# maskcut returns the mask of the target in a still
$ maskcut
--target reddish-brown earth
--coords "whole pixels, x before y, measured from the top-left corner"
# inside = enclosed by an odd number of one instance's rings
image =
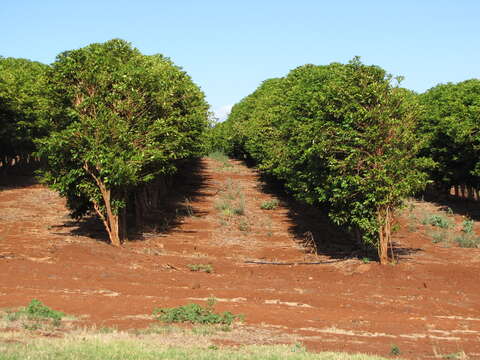
[[[0,308],[24,306],[34,297],[53,308],[81,317],[83,323],[117,327],[121,329],[146,327],[154,321],[150,315],[155,307],[171,307],[193,302],[203,303],[209,296],[218,299],[216,310],[244,314],[247,325],[296,335],[311,351],[327,350],[372,353],[387,356],[395,343],[404,358],[427,358],[464,351],[471,358],[480,358],[480,249],[464,249],[433,244],[419,224],[417,231],[408,230],[404,219],[395,239],[399,253],[398,264],[381,266],[373,262],[365,263],[342,250],[341,236],[325,226],[323,217],[284,199],[276,210],[261,210],[260,205],[274,195],[260,181],[256,172],[232,160],[233,168],[209,159],[202,161],[194,191],[190,191],[185,215],[160,233],[144,233],[144,240],[127,242],[122,248],[115,248],[100,240],[97,232],[87,237],[82,227],[70,220],[63,199],[43,186],[13,178],[15,182],[0,188]],[[232,191],[237,193],[234,202],[244,202],[245,215],[222,215],[219,205]],[[301,243],[311,238],[312,233],[319,244],[319,256],[308,254]],[[191,272],[187,264],[212,264],[214,273]],[[260,264],[247,261],[286,263],[290,264]],[[300,264],[306,262],[322,262],[318,264]]]

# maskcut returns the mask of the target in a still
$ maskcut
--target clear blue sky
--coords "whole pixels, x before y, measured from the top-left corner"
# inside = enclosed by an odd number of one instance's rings
[[[60,52],[81,47],[93,42],[101,42],[114,38],[121,38],[131,42],[145,54],[162,53],[184,68],[203,89],[213,110],[218,111],[235,103],[250,93],[265,79],[284,75],[290,70],[305,63],[326,64],[336,61],[345,62],[358,54],[364,63],[379,65],[394,75],[406,76],[403,86],[421,92],[441,82],[456,82],[480,76],[480,0],[407,0],[399,1],[339,0],[335,1],[309,0],[256,0],[229,1],[201,0],[154,1],[150,0],[84,0],[80,1],[40,0],[0,0],[0,56],[22,57],[50,64]]]

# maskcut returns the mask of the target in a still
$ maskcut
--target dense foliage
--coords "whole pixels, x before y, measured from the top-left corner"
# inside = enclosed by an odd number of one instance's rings
[[[124,226],[126,205],[135,189],[154,180],[159,176],[174,173],[178,160],[199,156],[203,150],[201,137],[207,123],[208,106],[201,91],[182,70],[162,55],[144,56],[124,40],[113,40],[100,44],[93,44],[80,49],[65,52],[59,55],[49,71],[49,86],[52,91],[56,106],[61,110],[61,115],[55,119],[55,130],[47,137],[39,141],[39,154],[48,161],[43,173],[43,180],[68,200],[68,205],[77,216],[94,209],[104,222],[112,243],[118,246],[125,235]]]
[[[73,215],[78,218],[94,210],[103,221],[113,244],[118,245],[126,234],[125,223],[127,205],[134,208],[138,219],[149,203],[154,203],[165,176],[175,173],[181,160],[197,157],[204,153],[207,141],[211,150],[222,149],[234,156],[253,160],[261,170],[279,179],[295,197],[307,203],[327,208],[333,222],[349,229],[356,238],[378,247],[381,262],[386,262],[393,212],[406,197],[423,188],[428,183],[427,168],[431,179],[446,191],[453,185],[467,185],[478,189],[480,175],[480,80],[474,79],[455,84],[441,84],[418,96],[402,87],[380,67],[364,65],[356,58],[347,64],[332,63],[326,66],[304,65],[293,70],[285,77],[266,80],[251,94],[234,106],[227,121],[212,127],[203,93],[182,70],[162,55],[145,56],[121,39],[61,53],[51,66],[23,59],[0,58],[0,161],[4,167],[12,158],[27,159],[34,152],[46,161],[41,173],[43,181],[66,198]]]
[[[425,106],[425,115],[420,127],[420,133],[428,135],[429,141],[423,150],[424,154],[434,160],[437,165],[431,172],[431,176],[435,183],[447,190],[454,185],[468,185],[478,188],[480,176],[480,80],[473,79],[456,84],[451,83],[439,85],[429,90],[420,96],[422,102]]]
[[[234,106],[228,121],[219,128],[217,135],[228,143],[226,149],[235,155],[244,154],[257,162],[260,168],[282,180],[287,188],[298,198],[311,204],[327,205],[332,220],[339,225],[346,225],[366,242],[378,246],[381,262],[387,262],[387,246],[390,241],[392,214],[405,197],[422,188],[427,182],[426,174],[422,170],[428,161],[416,156],[422,141],[416,137],[415,128],[420,109],[415,96],[406,90],[392,84],[392,78],[380,67],[363,65],[357,58],[346,65],[336,64],[325,66],[305,65],[292,71],[284,78],[265,81],[256,91]]]
[[[33,62],[25,59],[5,58],[0,58],[0,160],[7,164],[11,158],[16,157],[24,159],[34,151],[34,139],[45,134],[48,130],[49,124],[48,98],[45,92],[45,73],[49,66],[37,62]]]

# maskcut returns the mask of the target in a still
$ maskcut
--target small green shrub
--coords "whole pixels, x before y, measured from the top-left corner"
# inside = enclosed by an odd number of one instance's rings
[[[26,307],[22,308],[15,312],[7,311],[5,319],[12,322],[22,320],[22,326],[27,330],[31,330],[33,331],[42,328],[46,320],[51,320],[51,324],[56,327],[61,326],[61,320],[66,315],[62,312],[54,310],[43,304],[37,299],[33,299]]]
[[[402,353],[401,352],[398,346],[396,345],[392,345],[391,348],[390,355],[394,356],[398,356]]]
[[[365,265],[366,264],[370,263],[370,259],[368,257],[364,257],[363,259],[362,257],[362,261]]]
[[[247,220],[243,219],[241,219],[238,225],[239,230],[243,232],[247,232],[250,231],[250,226]]]
[[[454,238],[454,242],[456,242],[460,247],[465,248],[480,248],[480,238],[474,235],[469,233],[466,233],[461,235]]]
[[[30,319],[45,319],[60,320],[66,315],[62,312],[54,310],[43,304],[37,299],[33,299],[28,306],[20,310],[19,309],[19,314],[25,316]]]
[[[236,215],[245,215],[245,203],[243,199],[243,197],[241,200],[236,203],[233,209],[233,213]]]
[[[448,206],[443,209],[447,214],[448,215],[450,216],[454,214],[453,210],[449,207]]]
[[[467,359],[465,352],[461,351],[457,353],[455,353],[447,354],[442,356],[443,359],[452,360],[463,360]]]
[[[279,201],[277,199],[273,199],[271,200],[263,201],[260,207],[263,210],[272,210],[277,209],[279,205]]]
[[[462,231],[467,234],[469,234],[473,232],[474,225],[474,221],[470,219],[467,219],[462,222]]]
[[[240,203],[239,204],[235,204],[229,201],[223,200],[222,200],[215,205],[216,209],[220,211],[223,216],[229,217],[235,215],[244,215],[245,210],[244,209],[244,204]]]
[[[190,271],[197,272],[213,273],[213,266],[210,264],[188,264],[187,267],[188,267]]]
[[[448,241],[448,237],[446,232],[444,231],[438,231],[436,232],[430,233],[430,235],[432,238],[432,242],[435,243],[439,243]]]
[[[425,225],[430,225],[444,229],[448,229],[452,226],[452,222],[444,216],[435,214],[433,214],[423,219],[422,223]]]
[[[168,323],[181,323],[185,322],[189,323],[206,324],[215,324],[230,325],[234,320],[243,317],[240,315],[235,315],[230,312],[216,313],[214,311],[215,299],[209,299],[206,308],[194,303],[174,308],[158,308],[154,309],[153,313],[157,318],[159,320]]]

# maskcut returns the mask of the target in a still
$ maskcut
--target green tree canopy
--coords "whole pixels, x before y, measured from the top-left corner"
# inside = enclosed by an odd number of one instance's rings
[[[49,121],[48,100],[45,90],[45,76],[48,66],[40,63],[22,59],[0,57],[0,157],[26,156],[34,150],[34,139],[45,134],[48,130]]]
[[[49,73],[50,85],[56,103],[62,110],[62,115],[56,119],[56,129],[47,137],[39,141],[39,154],[48,161],[43,173],[44,181],[66,198],[73,214],[78,216],[94,209],[102,219],[114,245],[120,245],[119,224],[130,193],[137,187],[150,182],[158,176],[175,173],[177,160],[199,156],[203,150],[202,135],[207,124],[208,106],[201,91],[185,72],[161,55],[145,56],[123,40],[116,39],[103,43],[96,43],[77,50],[67,51],[58,56]]]
[[[421,102],[426,106],[423,120],[420,124],[420,133],[428,136],[429,142],[422,151],[424,155],[432,158],[438,164],[431,172],[432,179],[439,185],[449,190],[452,185],[470,185],[478,188],[480,174],[480,79],[472,79],[456,84],[450,83],[438,85],[420,95]]]
[[[394,84],[392,77],[379,67],[363,65],[357,58],[345,65],[334,63],[327,66],[305,65],[291,71],[285,78],[266,81],[253,93],[234,107],[228,120],[231,124],[225,126],[233,131],[229,138],[234,143],[229,149],[240,148],[256,161],[263,170],[277,176],[296,197],[311,204],[327,206],[332,220],[339,225],[346,225],[360,234],[364,241],[378,246],[381,262],[386,263],[393,211],[405,197],[422,188],[428,179],[422,169],[428,161],[416,156],[422,142],[415,134],[416,122],[421,110],[414,95]]]

